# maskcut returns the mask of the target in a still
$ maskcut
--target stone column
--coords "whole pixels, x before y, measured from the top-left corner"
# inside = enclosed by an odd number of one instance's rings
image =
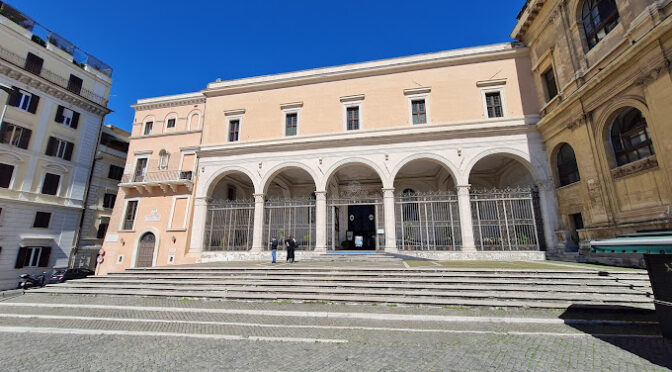
[[[194,202],[194,207],[193,220],[191,226],[192,229],[191,234],[191,240],[189,249],[189,253],[198,253],[203,252],[206,244],[205,237],[205,230],[207,215],[207,198],[203,197],[197,197]]]
[[[554,185],[552,181],[541,181],[536,184],[538,188],[539,196],[539,201],[542,217],[545,241],[546,242],[547,250],[553,252],[556,248],[556,242],[555,231],[558,226],[558,220],[555,195]]]
[[[251,252],[262,252],[265,245],[265,243],[263,240],[264,218],[265,194],[254,194],[255,204],[254,212],[253,233],[253,240]]]
[[[455,187],[457,187],[458,201],[458,205],[460,221],[462,242],[462,252],[475,252],[476,248],[474,238],[471,203],[470,196],[470,185],[460,185]]]
[[[315,217],[316,229],[316,241],[315,252],[326,252],[327,248],[326,241],[326,218],[327,214],[326,199],[326,191],[315,191],[316,203],[315,211],[316,215]]]
[[[396,245],[396,224],[394,206],[395,208],[394,199],[394,188],[383,188],[384,212],[385,242],[385,252],[395,253],[399,250]]]

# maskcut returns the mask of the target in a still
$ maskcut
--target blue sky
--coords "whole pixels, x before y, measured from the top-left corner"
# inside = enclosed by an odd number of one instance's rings
[[[217,78],[224,80],[431,52],[508,41],[524,0],[441,1],[350,1],[228,1],[216,0],[164,1],[38,0],[10,0],[9,3],[114,68],[110,108],[115,111],[107,116],[106,122],[129,130],[133,119],[133,110],[129,107],[136,99],[198,91]]]

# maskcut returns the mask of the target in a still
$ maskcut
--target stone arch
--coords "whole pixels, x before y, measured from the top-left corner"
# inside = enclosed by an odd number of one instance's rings
[[[200,129],[202,128],[202,114],[200,110],[193,110],[188,114],[187,119],[188,117],[187,124],[187,130],[191,130]],[[193,119],[197,114],[198,116],[198,122],[194,123]]]
[[[317,189],[317,187],[320,181],[317,176],[314,170],[307,165],[303,163],[299,162],[284,162],[277,165],[272,168],[267,172],[265,174],[260,183],[261,188],[264,194],[266,194],[271,183],[276,176],[284,171],[288,169],[295,168],[301,169],[307,172],[311,177]]]
[[[603,108],[598,116],[594,120],[597,137],[596,135],[597,147],[605,151],[607,161],[610,168],[614,168],[616,164],[610,132],[614,121],[623,111],[629,108],[638,109],[649,123],[649,109],[643,97],[635,95],[629,95],[615,99]],[[651,139],[654,144],[654,150],[656,147],[654,134]]]
[[[555,181],[555,185],[559,187],[568,185],[570,184],[562,185],[560,174],[558,167],[558,155],[562,149],[566,146],[573,152],[575,160],[579,173],[579,182],[580,180],[580,174],[582,174],[579,164],[578,160],[576,158],[576,152],[571,144],[567,142],[560,142],[553,148],[550,154],[550,159],[551,172]]]
[[[324,174],[322,179],[317,187],[317,191],[325,191],[328,183],[331,177],[342,168],[348,165],[354,165],[358,164],[367,166],[373,170],[379,177],[384,188],[391,188],[392,184],[389,179],[388,175],[375,163],[371,160],[360,157],[352,157],[350,158],[342,159],[331,166]]]
[[[167,128],[169,118],[170,119],[175,119],[175,130],[177,127],[178,115],[175,111],[168,113],[164,118],[163,129],[164,131],[168,130],[168,126]]]
[[[391,172],[390,176],[390,180],[394,183],[398,173],[404,166],[413,161],[418,160],[428,160],[433,161],[442,166],[448,171],[451,176],[456,182],[458,181],[457,174],[458,174],[457,170],[458,168],[449,160],[441,155],[429,153],[421,153],[408,156],[400,161]]]
[[[237,172],[245,174],[249,178],[252,183],[254,187],[254,193],[257,194],[261,193],[260,182],[258,178],[251,172],[247,169],[239,166],[226,166],[218,169],[204,182],[203,189],[203,197],[209,197],[212,193],[217,184],[226,176],[232,173],[236,173]]]
[[[152,233],[155,237],[155,244],[154,248],[152,266],[156,266],[157,259],[160,245],[160,241],[161,235],[159,230],[153,227],[146,227],[137,234],[135,239],[135,243],[132,255],[132,268],[136,268],[138,254],[138,250],[140,242],[143,236],[148,233]]]
[[[537,182],[547,182],[550,178],[545,166],[538,161],[532,158],[529,154],[517,149],[509,148],[494,148],[483,151],[472,158],[462,172],[460,181],[462,185],[467,185],[469,182],[469,178],[475,165],[481,160],[492,155],[498,155],[508,157],[518,161],[522,165],[529,171],[533,179]]]

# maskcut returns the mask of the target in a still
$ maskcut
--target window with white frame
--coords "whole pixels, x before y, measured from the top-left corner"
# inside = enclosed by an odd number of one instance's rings
[[[70,161],[74,150],[74,143],[56,138],[51,136],[48,141],[47,147],[45,153],[46,155],[51,156],[57,157],[62,159]]]
[[[431,122],[430,117],[429,96],[431,92],[431,87],[423,87],[419,88],[404,89],[404,93],[408,99],[409,111],[409,121],[411,125],[416,125],[425,124]]]
[[[412,120],[413,124],[427,124],[427,117],[426,104],[424,99],[416,99],[411,101],[412,110],[411,114],[412,116]]]
[[[32,130],[16,125],[10,124],[6,122],[2,122],[0,126],[0,143],[4,143],[6,144],[24,149],[28,149],[29,144],[32,133]]]
[[[168,169],[169,159],[170,156],[168,152],[164,149],[162,149],[159,153],[159,168],[160,170],[164,170]]]
[[[359,130],[360,126],[360,108],[357,104],[357,106],[352,106],[346,107],[346,127],[348,131]]]
[[[176,126],[176,118],[172,117],[174,118],[169,118],[167,121],[166,128],[169,129],[174,129]]]
[[[126,206],[124,216],[122,223],[122,230],[133,230],[134,228],[138,206],[138,200],[128,200]]]
[[[16,261],[15,268],[32,267],[47,267],[49,262],[50,253],[51,247],[20,247],[18,252]]]
[[[487,118],[501,118],[505,116],[506,110],[506,102],[504,96],[504,90],[503,86],[498,86],[496,87],[490,87],[481,89],[484,109],[484,113]]]
[[[136,162],[135,172],[134,173],[133,182],[144,182],[146,177],[148,160],[146,157],[142,157],[144,158],[138,158]]]
[[[13,177],[15,166],[13,165],[8,164],[0,163],[0,188],[10,188]]]
[[[17,103],[16,107],[24,111],[28,111],[30,106],[30,103],[32,98],[32,94],[28,92],[22,90],[18,90],[18,94],[16,98],[16,103]]]
[[[57,174],[49,173],[45,173],[41,189],[41,194],[52,195],[57,195],[60,187],[61,176]]]
[[[230,120],[229,121],[229,142],[236,142],[239,140],[240,126],[240,119],[232,119]]]
[[[55,117],[55,121],[67,127],[74,129],[78,128],[78,123],[80,114],[74,111],[59,105]]]
[[[145,123],[144,128],[143,134],[146,135],[151,135],[153,130],[153,121],[149,121]]]

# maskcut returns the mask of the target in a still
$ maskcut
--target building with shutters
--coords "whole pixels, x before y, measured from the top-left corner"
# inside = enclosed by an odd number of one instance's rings
[[[107,106],[111,83],[112,68],[8,4],[0,2],[0,85],[4,88],[0,93],[0,100],[3,104],[0,131],[0,248],[0,289],[15,288],[21,273],[39,273],[55,266],[66,266],[73,247],[87,196],[89,178],[104,117],[109,111]]]

